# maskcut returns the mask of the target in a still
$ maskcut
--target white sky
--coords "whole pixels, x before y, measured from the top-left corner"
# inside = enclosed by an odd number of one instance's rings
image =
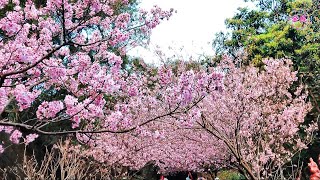
[[[212,47],[212,41],[216,33],[220,31],[226,31],[224,23],[225,19],[233,16],[236,12],[238,7],[248,6],[253,7],[253,4],[244,3],[243,0],[169,0],[142,0],[140,7],[147,10],[151,9],[153,5],[157,5],[164,9],[174,8],[178,12],[172,16],[169,21],[162,22],[159,26],[154,29],[151,38],[149,49],[137,48],[129,52],[130,55],[143,57],[144,60],[149,63],[155,63],[159,62],[159,58],[155,57],[153,50],[157,45],[164,51],[168,52],[168,47],[170,46],[178,52],[181,47],[183,47],[182,53],[186,56],[196,57],[200,54],[206,54],[210,55],[214,54]]]

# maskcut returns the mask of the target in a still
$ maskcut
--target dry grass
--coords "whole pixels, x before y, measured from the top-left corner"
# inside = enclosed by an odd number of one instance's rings
[[[55,148],[50,151],[46,149],[46,153],[42,161],[38,162],[34,154],[30,157],[26,155],[26,151],[24,152],[24,156],[22,164],[17,165],[13,167],[9,167],[1,169],[0,170],[3,176],[3,179],[7,180],[12,179],[12,176],[15,176],[15,179],[34,180],[34,179],[41,180],[54,180],[58,179],[65,180],[92,179],[103,179],[107,180],[112,179],[129,179],[127,176],[127,171],[123,172],[123,168],[119,167],[112,167],[104,165],[100,163],[94,162],[87,159],[83,158],[77,153],[70,153],[70,141],[63,142],[61,141],[55,145]]]

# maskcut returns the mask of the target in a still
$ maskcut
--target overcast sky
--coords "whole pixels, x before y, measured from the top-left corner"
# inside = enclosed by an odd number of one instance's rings
[[[170,46],[177,50],[183,47],[182,53],[195,57],[199,54],[213,54],[212,45],[212,40],[214,39],[215,33],[226,30],[224,23],[225,19],[233,16],[236,12],[238,7],[251,6],[252,8],[252,4],[245,3],[241,0],[141,0],[142,2],[140,6],[144,9],[151,9],[153,5],[157,5],[164,9],[174,8],[178,12],[173,15],[169,21],[164,22],[154,29],[151,38],[150,49],[137,48],[128,53],[135,56],[142,56],[146,62],[153,63],[157,63],[158,59],[154,55],[153,50],[156,45],[160,46],[162,49],[166,49]]]

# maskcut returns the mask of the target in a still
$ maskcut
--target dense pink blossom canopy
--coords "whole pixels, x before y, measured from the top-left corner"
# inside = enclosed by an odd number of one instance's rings
[[[211,69],[212,76],[207,76],[207,67],[196,71],[187,71],[183,66],[179,67],[178,75],[173,75],[173,70],[168,67],[160,67],[157,75],[154,79],[159,80],[159,89],[155,88],[149,91],[151,100],[139,96],[119,108],[120,111],[130,109],[136,117],[133,119],[149,119],[156,117],[153,122],[140,127],[131,132],[124,134],[77,134],[78,139],[82,142],[89,145],[88,149],[81,149],[80,146],[74,148],[85,156],[92,156],[98,161],[112,164],[117,163],[139,169],[150,161],[154,162],[163,173],[186,170],[202,171],[207,167],[214,167],[243,166],[257,178],[267,178],[272,176],[274,168],[281,167],[296,153],[305,148],[311,142],[314,132],[317,128],[316,122],[308,126],[301,126],[307,113],[311,108],[311,104],[306,101],[306,96],[301,85],[296,89],[294,94],[290,93],[290,86],[297,80],[296,73],[291,70],[292,61],[286,59],[276,60],[272,59],[264,61],[265,65],[262,70],[253,66],[241,68],[235,66],[230,59],[225,58],[215,70]],[[179,94],[174,94],[173,89],[182,86]],[[306,136],[300,136],[299,128],[305,131]],[[221,79],[223,84],[213,81],[213,79]],[[159,94],[157,98],[153,99],[153,93]],[[160,116],[166,112],[169,112],[168,116]],[[144,100],[137,108],[137,102]],[[185,104],[190,101],[191,106]],[[213,86],[211,82],[218,83]],[[136,123],[140,121],[132,121]]]
[[[265,66],[261,69],[254,67],[236,67],[226,56],[215,70],[209,67],[192,70],[183,63],[174,68],[166,64],[154,69],[144,66],[146,72],[136,71],[128,71],[122,67],[127,48],[136,46],[138,40],[149,37],[151,32],[163,19],[168,19],[173,11],[164,11],[155,6],[150,12],[140,10],[134,13],[125,12],[114,8],[119,7],[124,9],[129,6],[128,0],[47,0],[45,5],[36,6],[32,0],[28,0],[22,5],[19,0],[0,0],[0,9],[13,5],[0,20],[0,132],[8,133],[10,142],[17,144],[22,143],[29,144],[41,135],[57,135],[74,134],[79,144],[71,150],[104,163],[125,165],[137,169],[152,161],[164,172],[187,170],[201,171],[208,166],[222,167],[232,165],[241,167],[253,177],[268,179],[273,169],[282,165],[297,152],[307,146],[317,125],[312,124],[308,127],[301,125],[305,116],[311,107],[306,101],[306,94],[302,88],[297,88],[293,94],[290,89],[296,79],[296,72],[291,71],[291,60],[264,60]],[[5,144],[0,144],[0,154],[5,150]],[[305,133],[305,137],[300,137],[299,129]],[[24,134],[21,129],[27,129],[30,134]]]
[[[23,4],[18,0],[1,0],[0,8],[6,8],[6,14],[0,20],[1,35],[0,40],[0,98],[1,130],[10,135],[10,140],[14,143],[19,143],[22,139],[27,144],[36,138],[36,135],[29,134],[24,138],[19,128],[29,129],[39,134],[64,134],[63,130],[56,132],[50,132],[44,129],[63,121],[69,121],[74,132],[87,129],[86,124],[91,130],[90,124],[99,120],[103,124],[118,124],[120,119],[123,115],[118,111],[112,112],[104,97],[130,97],[138,95],[137,87],[141,84],[141,78],[135,75],[129,75],[121,70],[122,60],[122,55],[126,53],[126,47],[134,47],[140,36],[147,38],[150,34],[152,29],[158,25],[162,19],[168,19],[173,11],[164,11],[155,6],[150,12],[139,10],[134,13],[123,12],[116,8],[125,9],[130,5],[128,0],[80,0],[76,1],[58,0],[49,0],[38,8],[33,0],[28,0]],[[13,118],[7,114],[14,112],[27,114],[35,109],[35,115],[22,118],[18,117]],[[126,83],[128,78],[137,80],[137,82]],[[104,131],[112,131],[116,128],[109,128]]]

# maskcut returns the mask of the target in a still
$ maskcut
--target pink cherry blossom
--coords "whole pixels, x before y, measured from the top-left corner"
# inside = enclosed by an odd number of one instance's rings
[[[306,22],[307,20],[306,16],[305,15],[301,15],[300,18],[300,22]]]
[[[41,119],[47,118],[45,119],[47,119],[55,117],[57,113],[63,109],[64,107],[62,102],[60,101],[56,101],[48,102],[44,101],[38,108],[37,113],[36,113],[38,118]]]
[[[10,140],[17,144],[22,137],[18,130],[21,126],[36,133],[56,124],[55,123],[63,121],[70,121],[72,128],[85,131],[102,128],[105,123],[107,127],[124,128],[132,125],[132,115],[128,112],[123,120],[118,116],[112,117],[112,105],[107,104],[107,97],[127,97],[140,98],[140,82],[126,81],[126,73],[121,68],[123,61],[116,51],[121,51],[121,55],[125,55],[127,47],[131,48],[142,36],[147,40],[153,28],[160,23],[161,19],[169,18],[172,14],[171,10],[167,11],[157,8],[151,12],[142,11],[138,10],[136,14],[125,10],[131,5],[129,1],[100,0],[86,1],[76,1],[48,0],[44,6],[37,6],[34,1],[27,0],[22,7],[19,0],[8,1],[2,0],[0,4],[0,8],[4,8],[10,2],[13,7],[6,10],[6,15],[0,19],[0,29],[4,32],[3,37],[9,37],[2,40],[0,44],[1,53],[0,62],[0,100],[1,126],[5,133],[10,134]],[[16,110],[11,107],[17,107],[21,113],[29,113],[35,109],[36,119],[32,120],[26,119],[22,121],[8,120],[7,114]],[[28,136],[25,142],[29,144],[36,136]],[[58,100],[50,98],[61,95]],[[119,11],[113,8],[119,8],[126,11]],[[154,24],[151,29],[148,24]],[[145,31],[139,31],[145,26]],[[79,126],[83,121],[85,126]],[[13,128],[14,123],[19,124]],[[100,122],[101,126],[95,122]]]
[[[25,140],[25,144],[27,145],[35,140],[39,135],[37,134],[30,134],[26,136]]]
[[[3,145],[1,143],[0,145],[0,153],[1,155],[4,151]]]
[[[19,140],[22,136],[22,133],[18,130],[14,130],[10,136],[10,141],[11,141],[16,144],[20,143],[19,142]]]
[[[299,20],[299,19],[298,15],[295,15],[291,18],[293,23],[294,22],[300,21]]]

